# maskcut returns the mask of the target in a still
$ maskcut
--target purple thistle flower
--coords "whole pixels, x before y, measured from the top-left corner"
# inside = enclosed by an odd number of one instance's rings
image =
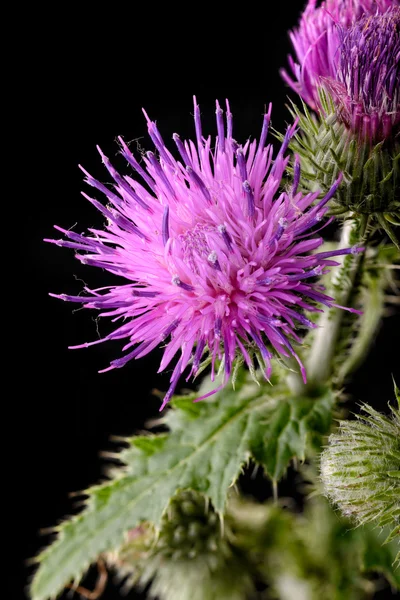
[[[308,0],[308,3],[302,15],[298,29],[291,32],[290,36],[296,56],[296,60],[289,56],[290,75],[285,69],[280,73],[288,85],[302,97],[305,102],[315,110],[320,108],[318,89],[326,78],[336,80],[341,56],[340,48],[347,30],[361,18],[382,14],[398,3],[391,0],[326,0],[317,8],[317,0]]]
[[[362,139],[376,141],[388,138],[400,123],[400,7],[393,7],[384,13],[371,16],[365,15],[357,21],[346,31],[339,29],[340,41],[340,50],[337,77],[327,79],[325,84],[339,110],[341,120],[355,133],[359,133]]]
[[[315,327],[304,315],[304,311],[321,311],[315,304],[335,306],[334,300],[324,294],[316,278],[337,262],[331,260],[334,255],[360,251],[360,248],[312,254],[323,242],[322,238],[312,236],[317,225],[320,229],[329,202],[340,182],[340,177],[322,200],[317,200],[319,192],[304,194],[297,191],[296,177],[291,189],[280,191],[288,159],[286,151],[297,125],[288,128],[282,147],[273,161],[271,145],[265,146],[272,107],[264,116],[260,140],[248,141],[241,147],[232,137],[232,115],[227,102],[226,131],[222,110],[217,102],[216,112],[218,136],[213,149],[211,137],[203,138],[199,106],[194,102],[196,142],[181,140],[177,134],[172,135],[181,160],[176,160],[164,143],[155,123],[147,119],[149,133],[159,156],[149,152],[143,155],[141,165],[121,138],[121,154],[143,181],[120,175],[99,148],[102,161],[114,181],[111,190],[84,171],[87,184],[105,194],[108,202],[107,206],[83,194],[108,219],[105,230],[89,229],[90,235],[82,235],[56,227],[67,239],[45,241],[78,250],[77,257],[83,263],[103,268],[126,279],[128,283],[94,290],[85,289],[88,296],[59,295],[55,297],[100,310],[100,316],[108,316],[119,323],[117,329],[102,339],[74,347],[85,347],[108,340],[125,339],[124,356],[113,361],[105,371],[121,367],[134,358],[140,358],[162,343],[165,347],[159,370],[164,371],[175,358],[176,362],[162,407],[169,401],[182,373],[190,366],[188,378],[196,375],[206,354],[210,356],[213,380],[216,360],[224,360],[224,384],[228,381],[235,361],[241,354],[251,368],[255,354],[261,356],[265,377],[270,377],[272,354],[296,357],[305,381],[304,368],[292,345],[292,340],[301,342],[297,329]],[[297,161],[296,166],[299,180],[300,166]]]

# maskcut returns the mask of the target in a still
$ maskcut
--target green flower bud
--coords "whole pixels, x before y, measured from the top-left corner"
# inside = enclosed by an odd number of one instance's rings
[[[357,416],[356,421],[342,421],[337,432],[330,436],[328,446],[321,456],[321,476],[326,496],[339,507],[342,512],[360,524],[375,522],[379,527],[390,526],[391,533],[385,541],[396,539],[400,542],[400,410],[391,407],[392,417],[386,417],[367,405],[363,405],[363,414]],[[400,562],[400,551],[395,562]]]
[[[107,556],[109,564],[115,568],[120,577],[125,579],[125,586],[129,587],[135,585],[142,589],[150,583],[149,597],[164,600],[245,600],[253,589],[251,569],[242,551],[234,545],[232,532],[227,522],[222,526],[218,516],[205,498],[197,492],[187,490],[179,493],[172,500],[163,518],[159,535],[148,523],[128,533],[125,544],[112,555]]]
[[[398,134],[378,143],[374,143],[368,140],[362,141],[360,137],[347,128],[339,118],[330,98],[322,88],[319,92],[322,109],[319,115],[311,115],[304,103],[302,113],[294,104],[291,110],[293,115],[299,119],[300,133],[291,144],[291,150],[302,157],[302,170],[300,184],[303,188],[313,190],[320,189],[322,194],[326,193],[337,179],[339,172],[343,173],[343,181],[331,203],[331,212],[336,215],[350,211],[364,217],[373,216],[375,223],[384,229],[394,243],[399,246],[399,240],[393,225],[400,225],[400,138]]]

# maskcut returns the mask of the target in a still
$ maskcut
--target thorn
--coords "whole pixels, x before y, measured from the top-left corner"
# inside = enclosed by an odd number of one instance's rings
[[[114,452],[106,451],[100,451],[99,454],[100,457],[103,458],[110,460],[114,460],[116,461],[121,462],[121,458],[119,454]]]
[[[68,493],[68,497],[70,498],[74,498],[83,496],[86,497],[89,495],[87,490],[80,490],[76,491],[73,491]]]
[[[47,527],[39,529],[39,535],[48,536],[48,535],[52,535],[57,533],[57,528],[53,527]],[[27,559],[31,561],[36,561],[36,559]]]
[[[112,442],[123,443],[129,446],[129,442],[127,437],[120,436],[116,435],[111,435],[108,439]]]

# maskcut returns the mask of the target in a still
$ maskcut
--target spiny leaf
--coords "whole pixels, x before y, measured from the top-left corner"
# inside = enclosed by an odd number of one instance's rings
[[[308,443],[318,443],[323,435],[327,433],[330,426],[334,401],[334,396],[330,390],[326,390],[321,396],[316,399],[295,397],[282,400],[269,409],[263,419],[262,428],[262,439],[260,445],[255,451],[255,459],[263,465],[266,471],[273,481],[277,481],[283,476],[290,460],[295,457],[301,460],[305,459]]]
[[[91,488],[84,512],[59,526],[57,540],[37,558],[40,565],[32,584],[31,592],[33,600],[43,600],[56,596],[71,579],[79,580],[84,572],[100,553],[111,550],[121,544],[125,532],[134,527],[141,521],[149,521],[158,525],[171,497],[181,488],[191,488],[209,495],[217,511],[223,510],[228,488],[238,476],[243,465],[250,457],[250,443],[254,436],[258,421],[257,412],[268,399],[256,384],[247,384],[242,376],[236,383],[236,393],[229,386],[211,401],[194,404],[192,397],[174,399],[172,403],[174,408],[168,412],[165,420],[171,430],[169,434],[140,436],[126,440],[130,447],[119,454],[126,467],[112,472],[114,480]]]
[[[45,600],[58,594],[69,581],[79,579],[90,564],[102,553],[111,551],[121,544],[127,531],[146,520],[158,527],[171,498],[181,489],[191,489],[202,493],[209,497],[216,511],[220,513],[224,510],[228,489],[237,479],[245,463],[252,457],[266,466],[268,473],[276,480],[283,474],[290,459],[294,457],[305,458],[307,439],[328,431],[334,396],[329,392],[316,399],[287,399],[287,392],[278,386],[260,385],[251,380],[249,373],[238,372],[235,391],[229,386],[207,401],[192,403],[196,395],[174,398],[163,420],[170,433],[158,435],[136,436],[126,440],[128,447],[118,455],[124,466],[109,472],[114,480],[89,488],[86,508],[82,513],[59,527],[57,540],[37,558],[40,565],[32,584],[32,600]],[[199,394],[209,391],[203,387]]]

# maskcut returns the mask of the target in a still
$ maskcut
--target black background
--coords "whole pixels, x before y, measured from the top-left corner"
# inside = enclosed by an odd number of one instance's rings
[[[18,202],[13,205],[14,218],[19,224],[17,244],[21,253],[16,270],[21,287],[17,300],[18,319],[13,320],[13,337],[17,344],[12,356],[11,396],[6,399],[7,466],[11,466],[13,485],[7,495],[11,511],[12,546],[16,549],[18,576],[14,578],[6,598],[19,598],[33,569],[25,563],[48,541],[38,530],[51,526],[73,510],[74,503],[67,493],[87,487],[101,478],[104,461],[99,456],[100,450],[112,450],[111,435],[127,435],[141,430],[147,418],[157,415],[160,402],[150,391],[154,388],[166,391],[169,375],[156,375],[160,351],[120,369],[101,375],[97,372],[120,354],[118,341],[72,352],[67,346],[97,339],[95,312],[72,310],[77,307],[49,297],[47,292],[79,294],[85,280],[92,288],[112,282],[112,276],[78,263],[71,251],[43,243],[43,237],[60,237],[52,228],[54,223],[68,229],[78,222],[77,231],[102,224],[102,217],[79,195],[84,186],[78,163],[101,180],[108,180],[94,146],[98,143],[109,157],[116,157],[115,137],[122,134],[126,140],[138,139],[143,148],[152,149],[141,110],[144,106],[168,141],[176,130],[184,139],[193,135],[192,95],[196,93],[203,115],[203,131],[215,134],[214,118],[215,100],[229,98],[234,116],[234,137],[240,141],[259,134],[264,106],[273,100],[273,126],[282,130],[289,115],[284,105],[288,92],[277,73],[290,49],[287,32],[296,22],[303,3],[299,2],[229,5],[192,5],[123,3],[95,9],[89,13],[65,4],[54,11],[34,8],[23,14],[24,35],[19,34],[24,50],[14,73],[16,124],[23,124],[16,161]],[[383,409],[392,395],[391,375],[396,369],[395,337],[399,332],[399,317],[390,317],[382,327],[366,363],[348,388],[355,400],[363,400]],[[268,481],[260,477],[242,480],[245,491],[263,499],[271,494]],[[110,582],[103,600],[118,598],[117,589]],[[111,331],[105,320],[98,325],[101,335]],[[283,493],[291,493],[293,481],[282,483]],[[122,169],[126,168],[122,157],[115,160]]]

